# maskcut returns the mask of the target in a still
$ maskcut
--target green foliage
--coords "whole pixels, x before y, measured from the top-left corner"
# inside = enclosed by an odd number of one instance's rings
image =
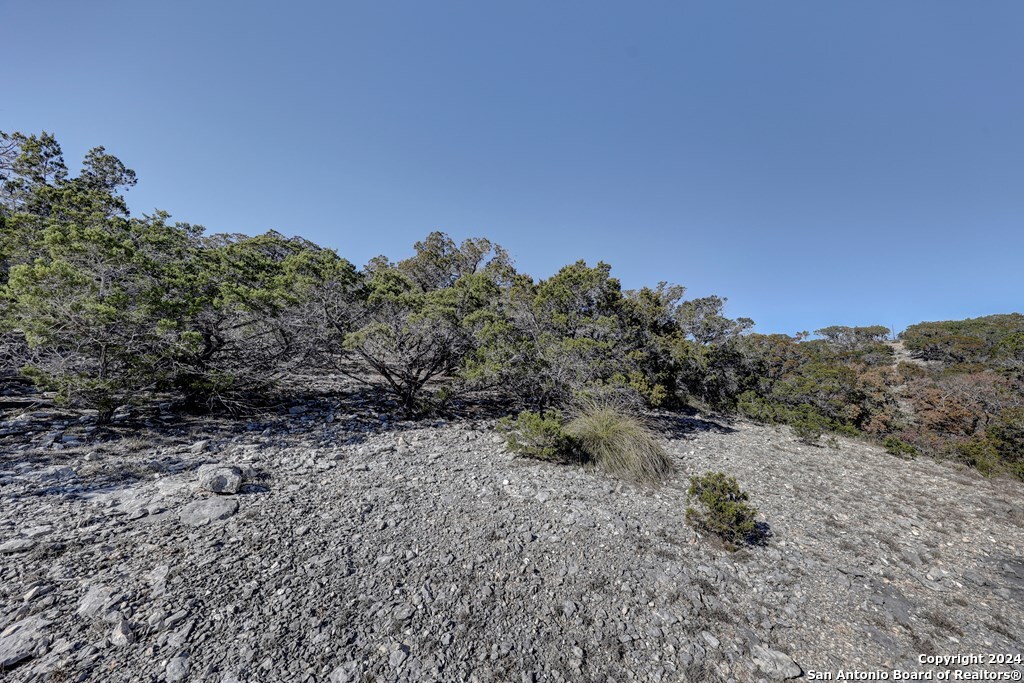
[[[1024,408],[1012,408],[999,415],[980,433],[970,439],[958,444],[955,448],[958,459],[987,476],[1005,473],[1024,481]]]
[[[717,295],[684,302],[677,307],[676,318],[683,334],[703,345],[711,345],[721,343],[734,338],[753,326],[754,322],[748,318],[730,319],[723,315],[726,299]]]
[[[906,347],[923,358],[950,364],[972,362],[1004,364],[1019,368],[1024,366],[1024,356],[1020,353],[1024,345],[1024,314],[1012,313],[957,321],[927,322],[908,327],[901,335]]]
[[[852,427],[833,420],[823,415],[813,406],[806,404],[800,404],[794,407],[765,398],[752,391],[747,391],[740,395],[737,402],[737,408],[745,416],[757,421],[769,424],[785,424],[790,426],[794,434],[800,441],[809,445],[818,445],[825,433],[836,433],[854,437],[859,433]],[[833,436],[831,443],[836,443]]]
[[[154,247],[153,234],[159,230],[159,220],[129,218],[118,190],[135,184],[134,174],[98,147],[87,154],[80,177],[68,179],[56,143],[44,135],[42,139],[24,138],[16,166],[18,178],[5,181],[7,223],[15,227],[4,239],[4,256],[8,269],[3,290],[5,328],[20,330],[33,353],[25,372],[40,384],[57,392],[59,399],[97,408],[101,422],[109,418],[118,404],[141,390],[157,386],[163,375],[159,337],[156,330],[163,287],[158,274],[161,251]]]
[[[653,435],[643,422],[620,405],[605,398],[584,401],[574,409],[572,417],[567,423],[560,412],[552,411],[543,414],[532,411],[522,411],[515,418],[509,417],[499,420],[499,430],[504,436],[507,446],[512,452],[532,458],[568,463],[590,463],[609,474],[648,484],[660,483],[669,477],[673,470],[671,462]]]
[[[955,450],[961,462],[977,470],[984,476],[992,476],[1003,471],[1000,461],[999,454],[994,444],[984,437],[977,437],[956,445]]]
[[[883,441],[883,446],[888,453],[899,457],[915,457],[918,453],[918,449],[911,444],[895,436],[889,435]]]
[[[672,407],[681,401],[683,389],[679,364],[675,356],[674,348],[680,341],[682,334],[678,320],[678,310],[685,291],[684,287],[661,282],[654,289],[646,287],[625,293],[622,311],[627,335],[629,370],[618,374],[613,380],[624,383],[650,405]]]
[[[20,361],[26,374],[65,401],[98,408],[101,420],[108,418],[117,405],[144,391],[178,389],[189,404],[224,405],[269,386],[274,371],[303,357],[304,320],[295,313],[309,309],[317,290],[310,285],[311,263],[323,265],[336,256],[307,242],[276,235],[202,237],[202,228],[168,222],[169,215],[159,211],[150,216],[130,217],[121,191],[135,184],[135,174],[100,146],[88,152],[78,177],[70,178],[55,140],[45,133],[41,136],[2,136],[13,147],[4,147],[0,212],[5,228],[0,238],[1,321],[8,338],[16,329],[29,346]]]
[[[588,401],[575,410],[575,414],[565,427],[565,432],[572,438],[589,460],[608,473],[646,483],[659,483],[671,476],[673,470],[671,461],[654,436],[639,418],[631,414],[619,405],[606,401]]]
[[[788,422],[795,436],[802,442],[809,445],[815,445],[819,444],[821,437],[829,427],[828,421],[812,407],[805,404],[790,412]]]
[[[501,291],[499,285],[508,274],[509,265],[504,251],[485,240],[467,240],[458,250],[442,233],[433,233],[425,242],[417,243],[417,255],[394,266],[381,258],[374,262],[356,329],[344,336],[344,348],[357,354],[380,378],[382,387],[396,396],[407,410],[417,412],[426,408],[421,399],[425,388],[431,381],[444,381],[444,395],[452,395],[456,391],[455,381],[464,376],[465,360],[475,351],[478,336],[494,322],[491,312]],[[492,259],[483,262],[489,252]]]
[[[686,514],[687,521],[699,530],[718,536],[730,550],[734,550],[741,546],[758,541],[757,510],[748,503],[749,495],[741,490],[735,478],[720,472],[709,472],[703,475],[691,477],[688,494],[698,507],[687,507]]]
[[[761,396],[755,391],[749,390],[739,395],[737,402],[737,408],[740,413],[753,420],[769,424],[778,424],[787,422],[789,418],[789,412],[783,405],[771,401]]]
[[[831,344],[850,349],[862,348],[885,340],[891,331],[886,327],[880,325],[861,327],[835,326],[816,330],[815,334],[822,336]]]
[[[498,388],[518,401],[541,410],[549,406],[566,405],[589,386],[615,384],[628,387],[628,376],[637,368],[630,356],[631,351],[624,311],[624,301],[618,280],[610,277],[610,267],[602,262],[592,269],[581,261],[562,269],[554,276],[536,285],[524,275],[514,278],[477,329],[477,348],[467,364],[466,377],[478,386]]]
[[[172,391],[195,409],[240,408],[267,397],[279,377],[292,372],[340,372],[390,391],[411,414],[422,414],[475,391],[539,413],[525,413],[516,429],[521,447],[537,456],[616,461],[609,449],[631,454],[632,464],[607,465],[649,480],[665,476],[665,463],[631,417],[600,412],[610,405],[676,406],[684,402],[739,413],[762,422],[791,425],[799,438],[814,444],[826,433],[874,436],[892,452],[954,457],[990,474],[1024,470],[1024,315],[1018,313],[910,326],[902,335],[903,345],[919,358],[898,364],[885,326],[829,326],[816,331],[819,337],[751,334],[752,320],[726,318],[724,297],[684,298],[685,288],[665,283],[624,293],[609,264],[578,261],[539,281],[516,272],[505,250],[484,238],[456,242],[437,231],[416,244],[414,256],[394,263],[381,255],[359,270],[329,249],[273,232],[262,235],[206,235],[202,227],[170,222],[167,212],[131,217],[123,196],[136,182],[135,174],[101,146],[88,151],[77,177],[70,174],[55,136],[0,132],[0,360],[7,375],[16,367],[68,403],[95,408],[107,420],[117,406],[147,393]],[[594,403],[562,431],[549,411],[588,401]]]
[[[331,303],[324,293],[331,282],[344,289],[356,278],[352,266],[332,253],[302,240],[270,232],[260,236],[218,235],[202,239],[196,230],[187,247],[190,254],[166,280],[174,284],[173,295],[164,298],[168,311],[162,327],[173,350],[173,385],[183,392],[189,406],[234,408],[245,394],[265,393],[273,383],[274,377],[319,347],[320,335],[313,321],[321,322]]]
[[[503,435],[509,450],[520,455],[544,460],[564,462],[579,461],[582,456],[575,440],[565,432],[561,412],[550,411],[543,415],[532,411],[522,411],[515,418],[507,417],[499,421],[498,428]]]
[[[732,356],[724,364],[732,377],[724,394],[734,396],[735,408],[750,418],[767,423],[792,425],[801,439],[814,444],[824,432],[836,432],[849,435],[885,433],[898,423],[899,409],[893,385],[899,383],[891,367],[893,355],[889,347],[877,340],[885,331],[883,327],[849,328],[835,326],[819,331],[826,339],[806,341],[803,334],[793,337],[782,335],[746,335],[736,342]]]

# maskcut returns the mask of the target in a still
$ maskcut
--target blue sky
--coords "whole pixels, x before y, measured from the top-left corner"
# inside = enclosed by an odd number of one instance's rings
[[[906,324],[1024,310],[1024,2],[1012,1],[704,2],[274,2],[72,2],[8,0],[0,5],[4,83],[0,96],[0,130],[54,131],[72,162],[94,145],[103,145],[137,171],[141,181],[127,196],[135,213],[161,209],[217,232],[261,232],[271,228],[313,239],[361,265],[378,253],[402,258],[415,241],[436,228],[457,237],[486,236],[508,247],[521,270],[540,278],[577,259],[607,260],[627,288],[665,280],[686,285],[694,297],[714,293],[729,297],[729,314],[754,318],[761,332],[792,332],[835,324]]]

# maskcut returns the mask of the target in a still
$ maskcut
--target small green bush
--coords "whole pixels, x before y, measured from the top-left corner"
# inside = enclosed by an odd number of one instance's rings
[[[818,445],[823,434],[829,427],[828,420],[808,406],[800,406],[798,410],[793,411],[789,418],[789,423],[795,436],[803,443],[810,445]]]
[[[688,507],[686,511],[686,520],[698,529],[718,536],[731,551],[742,545],[755,542],[759,533],[756,521],[757,509],[748,504],[749,495],[741,490],[735,478],[720,472],[710,472],[703,475],[690,477],[689,496],[699,504],[700,508]]]
[[[543,415],[532,411],[522,411],[515,418],[507,417],[499,421],[498,428],[503,435],[509,450],[516,454],[539,459],[565,462],[581,459],[576,443],[564,430],[561,414],[555,411],[550,411]]]
[[[576,442],[584,455],[607,473],[646,483],[658,483],[670,477],[673,468],[670,460],[654,436],[639,418],[629,413],[621,406],[610,402],[590,401],[580,406],[565,428],[565,432]]]
[[[989,439],[982,437],[975,437],[970,440],[956,446],[956,452],[960,460],[986,477],[991,477],[1004,471],[1004,465],[1001,461],[998,452]]]
[[[906,442],[899,438],[894,436],[887,436],[883,441],[883,446],[888,453],[899,457],[915,457],[918,453],[917,448],[911,444]]]
[[[770,401],[760,396],[755,391],[745,391],[737,397],[737,408],[741,414],[755,421],[770,424],[777,424],[787,421],[786,410],[784,406]]]

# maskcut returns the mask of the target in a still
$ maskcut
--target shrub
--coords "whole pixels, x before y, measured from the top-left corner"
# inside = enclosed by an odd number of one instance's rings
[[[915,457],[918,453],[917,448],[911,444],[895,436],[888,436],[883,441],[883,445],[887,452],[893,455],[901,457]]]
[[[986,432],[956,445],[954,451],[959,460],[988,477],[1000,474],[1006,474],[1024,480],[1024,418],[1024,411],[1018,410],[1008,411],[1009,415],[1000,416],[1000,421],[988,428]]]
[[[522,411],[515,418],[507,417],[499,421],[498,430],[503,433],[508,450],[523,456],[546,460],[565,461],[580,460],[575,441],[564,430],[560,412],[550,411],[543,415],[532,411]]]
[[[690,477],[689,496],[699,504],[700,508],[688,507],[686,511],[686,520],[698,529],[715,535],[722,539],[728,549],[734,550],[742,545],[756,541],[758,533],[756,521],[757,509],[748,504],[749,495],[741,490],[735,478],[720,472],[710,472],[703,475]]]
[[[776,424],[786,421],[786,410],[784,406],[770,401],[760,396],[756,392],[748,390],[739,395],[737,401],[737,408],[741,414],[755,421],[770,424]]]
[[[622,407],[614,403],[590,401],[577,408],[574,418],[565,426],[565,432],[575,441],[586,458],[611,475],[628,477],[640,482],[655,483],[668,479],[672,472],[672,463],[651,432],[638,417],[630,414]]]
[[[962,462],[977,470],[983,475],[987,477],[993,476],[1002,470],[998,452],[993,446],[990,441],[984,438],[978,437],[959,444],[954,449]]]
[[[816,412],[808,406],[803,406],[798,410],[793,412],[788,420],[795,436],[802,442],[809,445],[818,445],[821,437],[829,426],[827,419]]]

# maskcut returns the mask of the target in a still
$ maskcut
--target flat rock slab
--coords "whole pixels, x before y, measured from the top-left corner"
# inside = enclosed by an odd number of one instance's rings
[[[31,657],[42,637],[42,629],[50,623],[38,616],[32,616],[17,622],[6,628],[0,635],[0,672]]]
[[[186,505],[179,513],[179,519],[184,524],[192,526],[202,526],[214,521],[227,519],[237,513],[239,506],[236,499],[215,497],[197,500]]]
[[[34,540],[23,538],[17,538],[8,541],[0,545],[0,554],[12,554],[30,550],[37,544]]]
[[[64,466],[51,466],[38,471],[35,474],[36,479],[41,482],[51,482],[64,481],[76,478],[77,474],[73,468]]]
[[[114,590],[108,586],[97,585],[89,588],[85,596],[81,599],[77,612],[81,616],[90,618],[98,616],[107,610],[114,601],[116,596]]]

